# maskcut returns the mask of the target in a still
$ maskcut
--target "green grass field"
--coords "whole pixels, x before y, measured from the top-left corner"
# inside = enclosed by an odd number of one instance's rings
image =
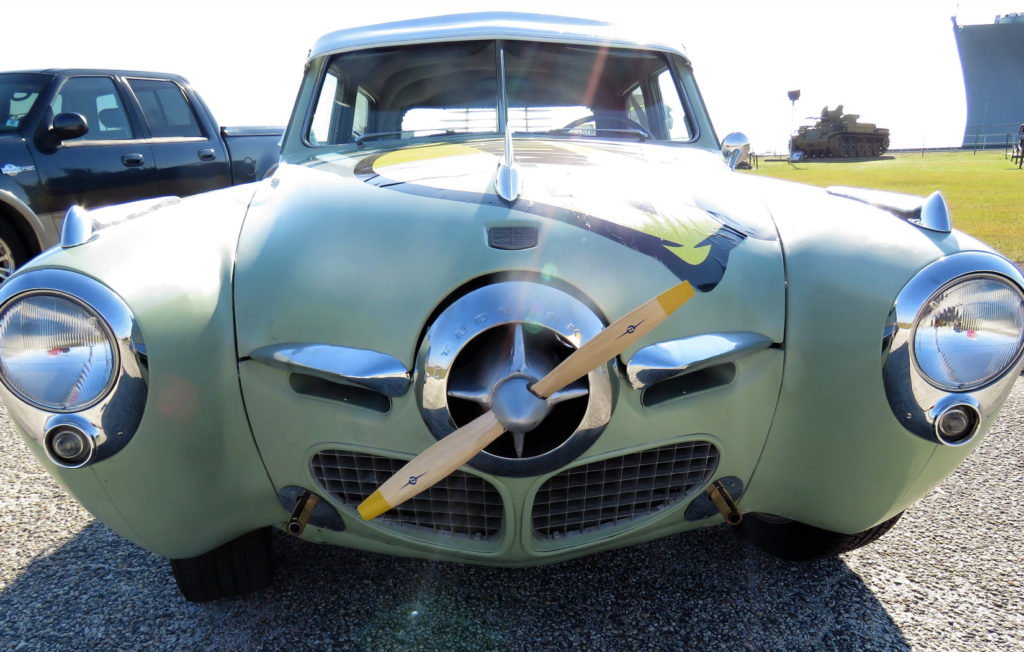
[[[967,152],[899,154],[895,158],[850,162],[807,161],[794,164],[783,162],[760,162],[760,169],[747,173],[761,175],[819,186],[842,185],[879,189],[925,196],[936,190],[942,191],[950,206],[954,227],[979,238],[1019,264],[1024,261],[1024,171],[1011,164],[1001,151]]]

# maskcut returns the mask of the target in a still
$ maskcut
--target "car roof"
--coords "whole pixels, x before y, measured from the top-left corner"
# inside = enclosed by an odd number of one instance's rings
[[[511,12],[481,12],[449,15],[373,25],[335,31],[319,38],[310,52],[309,59],[340,52],[365,48],[448,41],[501,39],[538,41],[619,47],[636,47],[674,53],[688,60],[684,48],[650,41],[641,37],[631,37],[628,29],[613,24],[586,19]]]
[[[171,79],[187,84],[187,80],[183,77],[175,74],[146,71],[111,69],[56,68],[38,69],[7,71],[0,71],[0,74],[13,74],[20,73],[43,74],[66,76],[91,75],[112,75],[126,77],[139,77],[148,78]]]

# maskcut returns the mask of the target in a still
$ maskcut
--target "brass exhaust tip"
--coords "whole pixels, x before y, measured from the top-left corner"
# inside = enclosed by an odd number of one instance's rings
[[[719,510],[725,521],[731,526],[739,525],[742,521],[743,515],[721,481],[716,481],[707,487],[706,492]]]
[[[299,497],[288,521],[285,527],[287,533],[294,536],[301,536],[306,526],[313,511],[320,499],[316,494],[306,491]]]

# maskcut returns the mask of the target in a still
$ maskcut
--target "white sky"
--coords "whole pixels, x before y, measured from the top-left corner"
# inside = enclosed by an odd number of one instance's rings
[[[293,104],[307,52],[318,36],[336,29],[430,15],[489,10],[508,10],[587,17],[650,30],[653,38],[685,45],[719,136],[735,130],[748,134],[756,152],[785,147],[790,127],[789,89],[802,90],[795,112],[797,120],[818,114],[824,105],[844,104],[847,110],[892,131],[892,147],[955,146],[961,143],[966,113],[962,76],[950,18],[956,11],[960,24],[990,24],[996,15],[1024,10],[1024,2],[851,1],[759,2],[651,2],[636,0],[477,2],[363,0],[359,2],[326,2],[235,0],[137,0],[117,2],[54,2],[46,0],[0,0],[0,70],[58,67],[107,67],[172,72],[186,76],[204,97],[222,125],[286,124]]]

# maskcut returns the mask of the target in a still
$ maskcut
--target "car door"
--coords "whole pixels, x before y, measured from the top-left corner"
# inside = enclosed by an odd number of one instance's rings
[[[161,193],[182,197],[232,185],[226,151],[217,133],[206,133],[210,130],[201,123],[182,88],[175,81],[139,78],[127,78],[127,82],[137,101],[150,132],[149,143],[154,154]]]
[[[150,146],[139,133],[139,126],[130,120],[124,97],[112,76],[72,76],[64,81],[49,108],[48,124],[53,115],[64,113],[78,113],[86,119],[89,129],[85,135],[59,144],[56,148],[42,148],[37,155],[37,168],[50,197],[50,203],[58,230],[62,227],[64,212],[73,204],[89,209],[158,196],[159,192]]]

